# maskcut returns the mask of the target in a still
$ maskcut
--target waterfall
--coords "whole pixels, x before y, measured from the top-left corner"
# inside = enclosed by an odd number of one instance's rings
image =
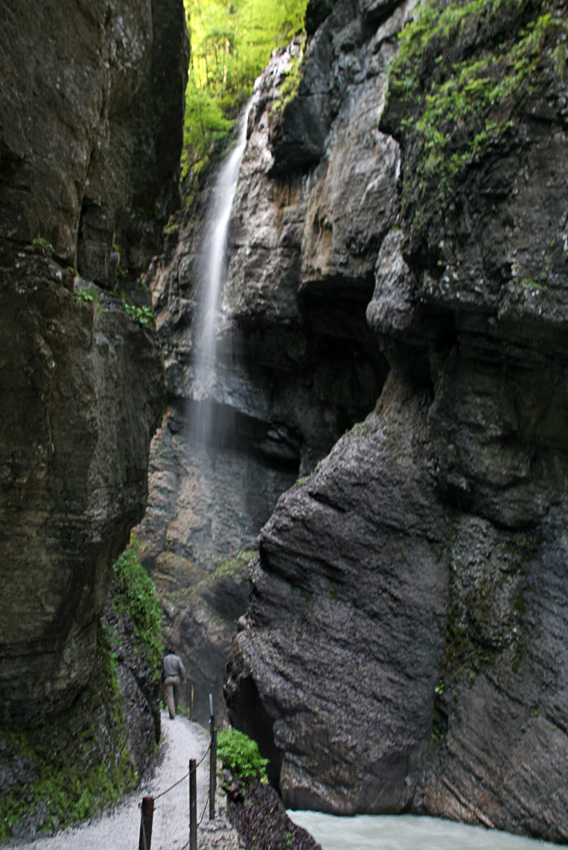
[[[214,186],[212,200],[207,213],[206,236],[207,249],[203,255],[200,266],[202,286],[194,324],[192,382],[189,395],[195,402],[191,423],[192,438],[201,445],[206,442],[214,425],[213,409],[214,401],[213,395],[216,373],[217,340],[216,335],[216,320],[220,298],[225,281],[227,266],[227,239],[232,207],[237,188],[240,167],[246,145],[248,118],[252,102],[250,100],[239,122],[237,143],[223,164]]]

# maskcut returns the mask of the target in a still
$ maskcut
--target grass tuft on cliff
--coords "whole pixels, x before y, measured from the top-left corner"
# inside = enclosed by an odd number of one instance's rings
[[[112,599],[116,613],[120,616],[130,618],[138,652],[151,669],[151,682],[156,683],[160,680],[161,662],[164,646],[162,635],[163,617],[161,605],[153,581],[139,561],[136,551],[136,543],[134,539],[131,544],[119,557],[114,566],[114,581],[112,589]]]

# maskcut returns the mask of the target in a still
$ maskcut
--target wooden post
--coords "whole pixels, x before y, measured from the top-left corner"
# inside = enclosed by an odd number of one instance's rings
[[[189,844],[190,850],[197,850],[197,801],[196,778],[196,759],[191,759],[189,763],[190,778],[189,787],[189,800],[190,816],[189,839]]]
[[[141,808],[141,820],[139,840],[139,850],[151,850],[152,826],[153,822],[154,802],[154,797],[143,797]]]
[[[210,766],[209,799],[209,819],[214,821],[215,815],[216,776],[217,750],[217,735],[215,727],[215,716],[211,713],[210,720],[210,729],[211,733],[210,750]]]
[[[194,713],[194,685],[192,684],[190,688],[190,719],[193,723],[194,716],[193,711]]]

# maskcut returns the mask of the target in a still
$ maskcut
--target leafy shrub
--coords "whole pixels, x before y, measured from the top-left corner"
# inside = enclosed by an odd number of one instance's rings
[[[162,628],[162,610],[153,581],[140,563],[134,549],[129,546],[119,557],[114,566],[114,602],[117,613],[130,616],[134,633],[143,645],[147,661],[155,672],[155,679],[159,678],[163,651]]]
[[[125,302],[125,308],[128,315],[135,321],[142,326],[153,326],[154,322],[154,315],[152,306],[148,305],[138,306],[129,302]]]
[[[35,251],[41,254],[46,257],[51,257],[55,251],[54,246],[46,239],[38,235],[33,239],[32,245]]]
[[[233,775],[243,780],[259,778],[267,783],[266,766],[270,761],[260,755],[257,742],[249,737],[244,733],[234,728],[220,730],[218,737],[218,754],[224,768],[228,769]]]

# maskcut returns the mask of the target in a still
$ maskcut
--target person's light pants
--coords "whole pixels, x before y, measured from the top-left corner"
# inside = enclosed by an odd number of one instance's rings
[[[168,708],[170,718],[174,718],[176,714],[179,701],[180,689],[181,681],[179,676],[175,676],[173,677],[168,677],[164,680],[163,687],[164,695]]]

